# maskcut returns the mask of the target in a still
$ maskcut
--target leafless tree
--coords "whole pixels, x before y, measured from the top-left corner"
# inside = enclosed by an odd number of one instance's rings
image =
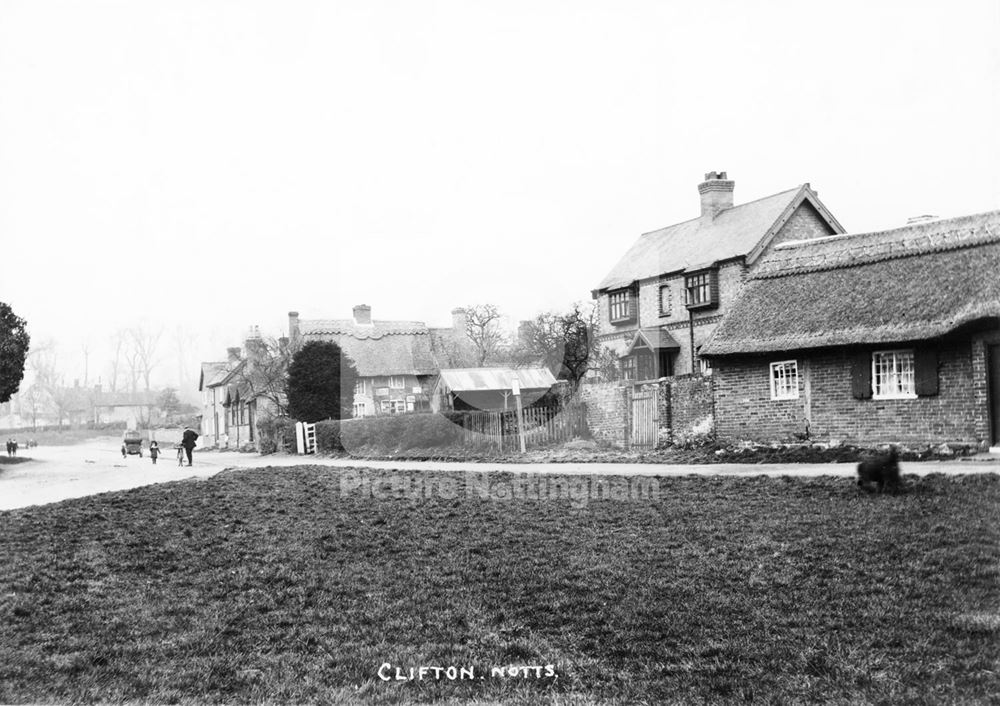
[[[124,369],[127,346],[127,340],[125,330],[120,330],[115,333],[112,339],[113,356],[110,361],[109,389],[112,393],[117,391],[120,377]]]
[[[496,306],[492,304],[481,304],[466,306],[466,334],[472,342],[475,349],[478,367],[482,367],[497,356],[506,340],[506,336],[501,326],[502,315]]]
[[[287,378],[288,368],[293,352],[286,339],[275,339],[271,337],[260,337],[247,340],[246,360],[235,376],[236,380],[248,388],[252,397],[266,400],[274,411],[275,416],[285,416],[287,407]]]
[[[128,358],[133,390],[134,391],[137,385],[138,378],[142,378],[145,390],[150,391],[150,379],[153,371],[159,363],[157,351],[163,332],[162,328],[151,331],[141,324],[127,329],[127,339],[129,346]]]

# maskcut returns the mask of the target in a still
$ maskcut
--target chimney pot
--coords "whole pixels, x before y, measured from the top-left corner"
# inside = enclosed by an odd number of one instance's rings
[[[288,336],[293,343],[298,341],[299,335],[299,312],[295,311],[288,311],[288,318],[289,322],[288,329]]]
[[[356,324],[361,325],[372,325],[371,306],[364,304],[353,306],[353,315]]]
[[[725,171],[720,172],[712,171],[705,174],[705,180],[698,187],[701,198],[701,215],[714,217],[720,212],[733,206],[734,181],[728,179]]]

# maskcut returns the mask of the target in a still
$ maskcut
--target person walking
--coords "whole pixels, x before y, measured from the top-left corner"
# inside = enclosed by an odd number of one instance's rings
[[[156,464],[159,453],[159,449],[158,444],[155,440],[151,440],[150,443],[149,450],[150,456],[152,460],[153,465]]]
[[[183,446],[188,460],[188,466],[193,465],[192,454],[194,448],[199,434],[189,427],[186,427],[183,433],[181,445]]]

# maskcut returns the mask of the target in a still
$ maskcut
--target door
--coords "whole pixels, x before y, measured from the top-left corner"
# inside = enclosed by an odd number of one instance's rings
[[[630,440],[633,447],[651,448],[656,446],[658,421],[657,408],[657,395],[655,391],[637,391],[632,400],[632,413],[631,417],[632,425]]]
[[[991,446],[1000,445],[1000,345],[990,345],[988,349],[988,357],[989,398],[991,433]]]

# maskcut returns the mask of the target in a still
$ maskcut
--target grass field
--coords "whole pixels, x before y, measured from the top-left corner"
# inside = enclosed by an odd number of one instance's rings
[[[909,703],[974,702],[1000,699],[1000,531],[1000,477],[907,477],[907,491],[898,495],[861,493],[848,479],[656,478],[657,497],[629,498],[625,491],[596,499],[588,477],[564,478],[552,496],[570,489],[570,497],[537,501],[508,475],[479,476],[407,475],[300,467],[224,473],[204,482],[183,481],[0,514],[0,703],[121,701],[240,703],[494,701],[533,703],[905,702]],[[452,665],[474,669],[474,680],[382,681],[377,672],[384,663],[403,668]],[[389,479],[418,483],[433,497],[393,498],[407,487]],[[490,669],[539,666],[527,676],[494,676]]]

